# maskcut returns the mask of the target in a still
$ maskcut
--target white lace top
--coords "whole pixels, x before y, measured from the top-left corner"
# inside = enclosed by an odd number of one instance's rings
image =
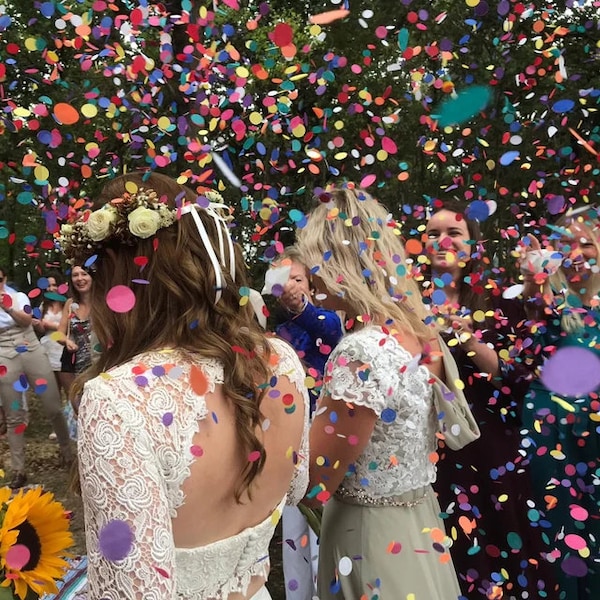
[[[436,448],[436,419],[429,370],[400,345],[395,338],[378,327],[371,326],[350,334],[343,338],[330,356],[325,371],[323,394],[328,394],[333,398],[372,409],[378,417],[369,443],[354,465],[351,474],[347,475],[341,484],[348,492],[362,494],[377,499],[400,494],[428,485],[435,480],[435,468],[429,457]]]
[[[305,404],[304,432],[295,473],[289,492],[272,514],[259,524],[244,530],[235,536],[198,548],[180,549],[174,547],[171,522],[185,501],[182,485],[190,473],[190,466],[196,455],[192,440],[208,413],[204,396],[194,393],[190,379],[191,365],[190,354],[175,350],[147,352],[85,384],[79,415],[80,432],[78,444],[89,568],[89,600],[119,600],[130,599],[157,600],[221,600],[236,592],[245,593],[253,575],[267,577],[269,566],[268,547],[284,503],[296,504],[303,498],[308,482],[308,398],[304,382],[304,371],[294,351],[284,341],[272,339],[271,344],[279,359],[273,375],[288,377],[301,393]],[[195,358],[194,364],[202,370],[208,383],[207,392],[223,381],[223,370],[219,361]]]

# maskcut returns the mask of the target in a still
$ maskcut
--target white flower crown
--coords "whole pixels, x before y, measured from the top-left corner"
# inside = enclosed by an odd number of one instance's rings
[[[178,209],[169,207],[166,203],[162,202],[154,190],[140,187],[135,193],[124,193],[122,197],[114,199],[96,211],[86,211],[78,221],[61,225],[58,241],[60,247],[70,263],[83,258],[89,258],[108,241],[117,241],[122,244],[133,245],[141,239],[146,239],[156,234],[158,230],[172,225],[177,219]],[[210,190],[202,194],[211,202],[223,202],[221,195],[217,192]]]

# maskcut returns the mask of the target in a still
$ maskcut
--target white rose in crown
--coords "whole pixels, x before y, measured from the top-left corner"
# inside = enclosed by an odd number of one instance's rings
[[[60,230],[60,234],[63,236],[70,236],[73,232],[73,226],[69,224],[65,224],[61,226]]]
[[[150,237],[155,234],[160,227],[160,222],[161,220],[158,211],[143,207],[138,207],[128,215],[129,229],[132,234],[143,239]]]
[[[96,242],[102,241],[108,237],[117,219],[117,213],[113,210],[109,210],[101,209],[91,213],[86,223],[87,233],[90,239]]]

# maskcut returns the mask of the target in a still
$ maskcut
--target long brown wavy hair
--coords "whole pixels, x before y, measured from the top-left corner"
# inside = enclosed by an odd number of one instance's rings
[[[265,448],[255,432],[262,421],[260,405],[269,377],[269,347],[267,339],[255,320],[250,303],[240,306],[240,288],[249,286],[239,246],[234,245],[237,280],[233,281],[228,267],[222,267],[224,284],[221,299],[215,304],[215,274],[207,253],[191,214],[183,214],[173,225],[158,230],[156,234],[133,245],[126,245],[110,239],[97,252],[97,258],[92,266],[93,281],[91,301],[92,326],[102,348],[101,356],[77,382],[80,392],[86,381],[142,352],[168,347],[175,347],[203,357],[217,359],[223,366],[224,379],[223,393],[234,406],[238,441],[245,455],[258,450],[261,458],[255,462],[245,461],[235,496],[237,502],[265,465]],[[132,173],[114,179],[105,186],[96,202],[96,208],[125,195],[127,184],[154,191],[172,208],[181,203],[196,203],[199,194],[163,175]],[[136,301],[130,312],[121,313],[112,311],[106,304],[106,293],[117,284],[134,289]],[[205,211],[201,209],[197,212],[205,227],[218,257],[217,225]],[[228,266],[232,257],[226,256],[225,262]],[[145,284],[132,282],[140,279],[146,280]]]

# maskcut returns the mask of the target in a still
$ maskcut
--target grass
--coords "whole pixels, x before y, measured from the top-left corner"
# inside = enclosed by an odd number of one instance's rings
[[[27,442],[26,453],[26,468],[29,485],[42,485],[45,490],[53,492],[56,499],[64,505],[65,509],[71,512],[71,529],[75,542],[72,552],[78,556],[86,553],[82,500],[72,489],[72,475],[70,471],[59,467],[57,442],[49,439],[51,428],[36,397],[32,395],[29,399],[30,416],[28,429],[25,434]],[[271,543],[271,574],[267,586],[274,600],[285,600],[285,594],[281,558],[281,530],[279,526]],[[10,462],[7,442],[3,439],[0,443],[0,465],[5,472],[4,480],[0,485],[7,485],[10,479]]]

